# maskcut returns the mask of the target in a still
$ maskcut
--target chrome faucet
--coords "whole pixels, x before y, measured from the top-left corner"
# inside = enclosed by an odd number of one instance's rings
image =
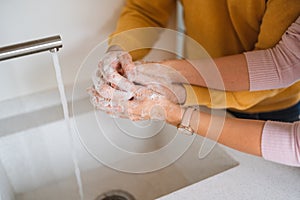
[[[29,42],[20,43],[3,47],[0,47],[0,61],[1,61],[18,57],[37,53],[44,51],[58,51],[62,46],[62,41],[60,35],[55,35],[57,36],[53,36],[36,40],[28,41]]]

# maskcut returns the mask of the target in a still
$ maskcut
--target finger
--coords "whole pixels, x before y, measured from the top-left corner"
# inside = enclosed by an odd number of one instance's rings
[[[146,118],[142,118],[141,115],[128,114],[126,111],[126,113],[118,112],[106,111],[106,115],[107,114],[114,118],[120,118],[129,119],[133,121],[147,120]]]
[[[136,82],[141,84],[145,84],[145,81],[149,82],[170,83],[185,83],[187,82],[185,78],[177,71],[169,66],[158,63],[145,63],[138,65],[138,63],[135,67],[135,76],[131,77]]]
[[[134,63],[133,65],[132,59],[129,53],[120,51],[116,52],[111,52],[107,55],[100,61],[98,65],[99,71],[106,80],[106,81],[111,83],[115,87],[128,92],[133,92],[135,89],[134,84],[130,81],[121,75],[126,75],[126,71],[131,69],[134,68]]]
[[[123,101],[131,99],[133,96],[133,94],[129,92],[122,91],[114,88],[107,84],[103,84],[99,86],[98,85],[97,91],[99,94],[101,96],[105,98],[109,99],[113,101]]]
[[[186,93],[185,89],[182,85],[178,84],[171,84],[170,83],[163,85],[157,84],[153,84],[147,85],[147,88],[152,90],[159,94],[163,95],[164,96],[169,100],[174,103],[182,103],[185,101]]]
[[[98,64],[98,69],[100,70],[104,77],[105,77],[110,74],[114,72],[118,67],[119,63],[118,59],[117,54],[111,53],[113,54],[106,55]]]
[[[164,78],[154,75],[156,74],[149,75],[151,74],[147,74],[140,72],[136,67],[134,70],[130,71],[127,75],[128,79],[136,84],[142,85],[145,86],[151,84],[167,84],[167,82]]]
[[[104,60],[101,60],[98,64],[98,70],[99,76],[103,77],[104,78],[109,81],[108,79],[111,78],[112,74],[116,72],[117,72],[117,70],[119,66],[118,67],[119,63],[118,60],[115,60],[111,62],[108,62]]]
[[[136,89],[134,83],[129,80],[126,78],[122,76],[117,72],[112,73],[108,78],[107,81],[111,83],[112,84],[116,85],[120,90],[123,90],[127,92],[133,93]]]
[[[114,100],[126,100],[131,99],[133,95],[132,93],[120,90],[120,88],[113,85],[113,83],[109,84],[107,83],[101,75],[99,75],[99,70],[97,70],[96,75],[92,77],[95,89],[102,97]]]
[[[120,54],[118,57],[120,63],[123,70],[124,70],[126,76],[126,73],[134,69],[135,65],[132,60],[132,59],[131,55],[127,52],[123,52],[125,53]]]
[[[108,67],[106,71],[105,70],[101,70],[101,63],[99,63],[98,77],[99,76],[100,76],[106,79],[106,81],[112,84],[115,88],[129,92],[133,92],[135,89],[134,83],[133,83],[126,78],[119,74],[118,71],[121,71],[115,66],[118,64],[112,63],[112,65]],[[104,68],[106,67],[102,67],[102,69]],[[111,70],[108,70],[109,69]]]
[[[148,99],[153,100],[157,100],[161,98],[161,95],[160,95],[156,92],[146,87],[142,86],[137,86],[138,89],[134,92],[134,100],[138,100],[140,101]]]
[[[106,99],[100,96],[94,88],[90,88],[89,90],[88,88],[88,92],[90,96],[90,101],[95,108],[97,109],[104,110],[104,108],[108,105],[104,104],[109,102],[110,101],[106,101]]]
[[[115,104],[111,101],[106,99],[100,99],[95,96],[94,96],[92,97],[91,98],[91,102],[97,110],[100,110],[106,112],[113,113],[115,116],[120,115],[124,113],[124,107],[121,106],[123,105]]]
[[[118,118],[129,119],[128,115],[124,113],[120,112],[118,112],[106,111],[106,115],[107,113],[110,117],[114,118]]]
[[[94,86],[97,91],[98,89],[98,87],[103,84],[105,83],[104,77],[103,76],[100,70],[98,69],[94,72],[96,73],[93,73],[92,77],[92,81]]]
[[[112,76],[115,73],[119,71],[121,66],[120,65],[119,58],[118,56],[123,52],[116,51],[118,52],[110,52],[106,55],[104,57],[98,64],[98,76],[102,76],[104,78],[108,81],[110,82],[110,80],[109,80]]]

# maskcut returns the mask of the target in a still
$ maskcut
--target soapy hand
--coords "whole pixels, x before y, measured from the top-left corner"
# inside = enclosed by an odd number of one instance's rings
[[[128,118],[134,121],[141,120],[147,120],[151,119],[156,120],[161,120],[163,121],[173,119],[177,119],[181,118],[181,109],[179,105],[172,102],[165,97],[159,94],[152,90],[145,88],[141,87],[136,93],[136,97],[129,101],[128,101],[126,105],[127,107],[126,109]],[[180,116],[178,117],[175,116]]]
[[[158,119],[163,120],[167,109],[179,103],[183,103],[185,99],[185,90],[183,86],[177,83],[185,81],[176,71],[161,64],[157,63],[149,63],[133,62],[131,57],[127,52],[121,51],[111,51],[106,53],[98,65],[98,67],[93,77],[93,87],[88,90],[92,103],[96,108],[106,112],[111,115],[121,117],[129,118],[133,120],[154,119]]]
[[[170,101],[165,97],[159,94],[152,90],[145,87],[139,87],[134,93],[134,95],[131,100],[126,100],[126,93],[115,90],[113,91],[119,93],[117,94],[111,93],[112,89],[108,88],[106,84],[104,84],[100,87],[105,91],[100,91],[101,95],[94,87],[88,90],[91,97],[91,101],[95,108],[104,111],[108,114],[112,116],[117,117],[128,118],[134,121],[141,120],[146,120],[150,119],[159,120],[165,120],[168,114],[173,113],[171,114],[174,118],[176,115],[180,115],[180,106]]]
[[[178,106],[175,102],[173,102],[163,95],[153,90],[147,86],[133,85],[133,92],[124,91],[117,88],[112,87],[109,82],[107,82],[98,70],[93,78],[94,86],[88,89],[88,93],[90,94],[90,99],[95,108],[103,111],[113,116],[125,118],[129,118],[132,120],[142,120],[149,119],[164,120],[166,113],[169,113],[170,108]]]
[[[159,63],[148,63],[136,62],[134,67],[127,71],[127,76],[130,81],[138,84],[143,85],[152,90],[164,96],[171,101],[175,103],[184,104],[186,97],[186,93],[185,89],[182,85],[182,83],[187,83],[186,79],[174,69],[166,65]]]
[[[129,53],[123,51],[117,50],[119,51],[111,51],[105,54],[105,55],[99,63],[96,75],[93,80],[97,90],[99,80],[96,80],[100,77],[103,78],[108,82],[110,86],[120,90],[126,91],[132,94],[136,88],[133,83],[145,86],[150,89],[156,92],[165,96],[173,102],[183,104],[185,101],[186,96],[185,89],[181,84],[187,81],[175,70],[165,65],[159,63],[155,63],[133,62],[131,57]]]
[[[133,92],[135,87],[133,83],[126,78],[126,76],[127,72],[133,70],[134,66],[134,63],[132,62],[132,58],[129,53],[124,51],[119,50],[117,51],[113,51],[107,52],[104,56],[100,61],[98,65],[98,68],[96,72],[96,77],[103,77],[111,86],[127,92]],[[95,86],[95,81],[94,84]]]

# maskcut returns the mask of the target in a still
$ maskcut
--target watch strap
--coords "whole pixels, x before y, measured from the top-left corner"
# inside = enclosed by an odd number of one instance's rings
[[[187,107],[183,115],[181,123],[179,124],[177,128],[182,131],[183,129],[185,134],[186,132],[186,135],[188,131],[188,135],[193,135],[194,131],[190,126],[190,121],[193,113],[196,109],[193,107]]]
[[[188,107],[184,113],[181,123],[182,126],[186,127],[190,126],[190,120],[192,116],[192,114],[194,110],[194,108]]]

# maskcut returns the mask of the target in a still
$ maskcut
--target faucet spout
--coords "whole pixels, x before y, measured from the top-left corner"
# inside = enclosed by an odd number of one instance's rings
[[[37,53],[45,51],[58,51],[60,47],[61,49],[62,47],[62,41],[60,35],[55,35],[57,36],[53,36],[36,40],[20,43],[3,47],[0,48],[0,61],[6,60],[18,57]]]

